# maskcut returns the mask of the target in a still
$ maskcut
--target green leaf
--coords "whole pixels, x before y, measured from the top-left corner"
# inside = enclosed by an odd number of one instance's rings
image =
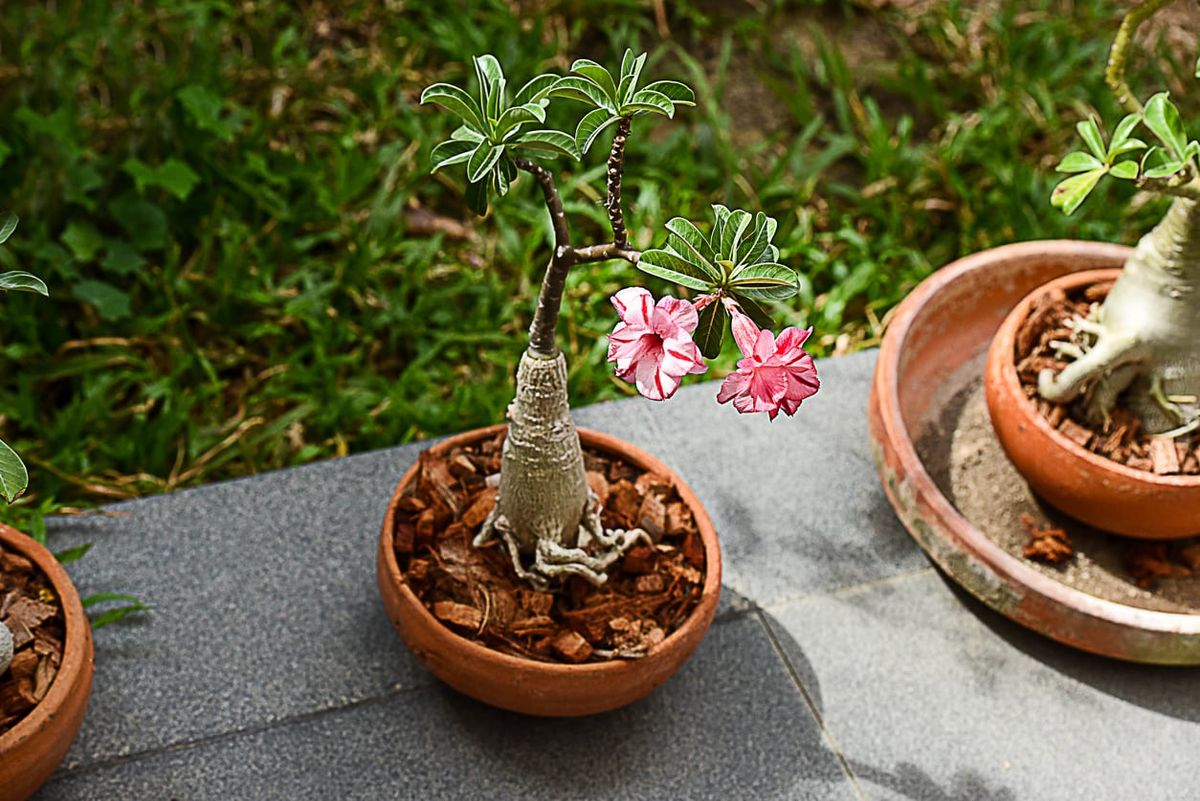
[[[495,146],[488,143],[483,143],[473,152],[467,163],[467,175],[469,182],[474,183],[481,181],[504,153],[504,146]]]
[[[487,182],[469,183],[466,190],[466,199],[468,207],[479,216],[486,216],[488,208],[488,186]]]
[[[0,274],[0,290],[9,291],[25,291],[32,292],[49,297],[48,289],[44,281],[31,273],[20,271],[12,271]]]
[[[104,244],[104,239],[96,229],[90,223],[83,221],[72,221],[68,225],[60,239],[69,249],[76,260],[86,263],[92,261]]]
[[[546,97],[549,91],[558,80],[559,76],[552,74],[542,74],[531,79],[517,91],[514,97],[513,105],[522,105],[530,103],[541,103]]]
[[[774,319],[760,300],[748,297],[732,288],[731,294],[743,312],[748,316],[761,328],[774,329]]]
[[[133,613],[150,611],[151,608],[145,605],[135,596],[126,594],[110,593],[105,592],[92,595],[82,599],[82,604],[86,610],[103,603],[120,603],[124,605],[109,609],[90,618],[91,628],[97,629],[120,620]]]
[[[140,601],[136,596],[109,592],[99,592],[81,599],[81,603],[84,609],[89,609],[97,604],[115,602],[136,603]]]
[[[101,266],[110,271],[122,275],[128,275],[141,269],[145,264],[145,260],[129,243],[122,241],[109,241],[105,256],[101,262]]]
[[[92,547],[94,543],[86,543],[82,545],[69,548],[57,552],[53,555],[60,564],[69,564],[77,561],[83,557]]]
[[[573,137],[566,133],[554,130],[535,130],[524,132],[510,144],[514,147],[549,153],[556,155],[565,155],[577,160],[581,157]]]
[[[212,133],[224,141],[230,141],[237,130],[237,125],[224,114],[225,101],[219,96],[200,84],[190,84],[179,90],[175,95],[198,129]]]
[[[620,72],[620,76],[623,78],[631,71],[635,57],[631,48],[626,48],[623,54]]]
[[[435,172],[444,167],[463,162],[469,160],[473,153],[480,145],[476,142],[451,139],[438,144],[431,153],[432,168],[431,173]]]
[[[617,91],[618,103],[628,103],[637,89],[637,83],[639,76],[648,55],[644,53],[634,59],[629,68],[628,72],[623,71],[622,77]]]
[[[729,314],[720,301],[714,301],[700,311],[697,327],[693,333],[693,340],[696,344],[705,358],[711,359],[719,357],[724,338],[725,330],[728,325]]]
[[[1104,145],[1102,136],[1098,126],[1094,119],[1089,119],[1078,122],[1076,128],[1079,134],[1084,141],[1091,152],[1102,164],[1106,157],[1106,149]]]
[[[535,122],[542,123],[545,119],[545,111],[539,104],[529,104],[522,106],[514,106],[506,110],[500,117],[496,125],[496,133],[499,137],[513,128],[526,123]]]
[[[723,258],[724,254],[721,248],[721,242],[723,229],[731,213],[729,209],[721,204],[712,204],[712,208],[714,215],[714,224],[710,232],[709,238],[711,247],[716,255],[715,258]]]
[[[1102,168],[1068,177],[1058,184],[1053,191],[1051,199],[1052,205],[1062,209],[1067,215],[1071,215],[1082,203],[1105,174],[1106,170]]]
[[[599,108],[591,111],[580,120],[575,135],[575,145],[581,156],[587,153],[598,136],[608,127],[620,119],[607,109]]]
[[[1109,155],[1110,163],[1120,156],[1127,153],[1145,149],[1149,146],[1140,139],[1134,138],[1129,138],[1116,147],[1110,147]]]
[[[174,158],[170,158],[155,170],[155,183],[173,195],[180,200],[185,200],[201,178],[185,163]]]
[[[498,60],[492,54],[485,54],[473,58],[477,76],[482,91],[488,92],[493,84],[504,80],[503,70]]]
[[[566,76],[558,79],[548,95],[565,97],[594,105],[598,108],[607,110],[611,114],[615,114],[615,106],[601,88],[589,79],[579,76]]]
[[[714,270],[714,278],[718,277],[715,272],[715,268],[711,267],[715,254],[707,240],[694,224],[682,217],[675,217],[668,221],[665,226],[670,235],[668,239],[680,243],[675,248],[677,252],[683,254],[689,251],[695,255],[697,262],[708,266]]]
[[[711,291],[716,288],[707,272],[699,266],[670,251],[662,249],[645,250],[638,260],[637,267],[644,272],[692,289],[703,291]]]
[[[1128,180],[1133,180],[1137,178],[1139,171],[1137,162],[1129,160],[1114,164],[1109,170],[1109,174],[1117,178]]]
[[[0,439],[0,493],[10,504],[22,494],[28,485],[28,474],[25,466],[14,450]]]
[[[506,82],[502,77],[491,83],[488,87],[486,95],[486,114],[485,123],[489,126],[494,126],[499,119],[504,105],[504,98]],[[489,127],[490,132],[496,136],[494,127]]]
[[[777,228],[777,220],[760,212],[756,217],[755,234],[751,244],[745,248],[745,253],[742,259],[744,263],[751,264],[778,259],[778,251],[771,243]]]
[[[165,213],[157,206],[128,192],[117,199],[110,205],[110,213],[125,230],[136,247],[142,251],[162,248],[167,242],[167,219]]]
[[[589,59],[577,59],[571,66],[570,71],[579,74],[595,83],[611,100],[613,104],[618,104],[617,91],[617,86],[608,70],[601,65]]]
[[[1064,173],[1075,173],[1088,171],[1105,167],[1103,162],[1090,154],[1080,151],[1068,153],[1059,164],[1056,169],[1057,172]]]
[[[118,321],[129,316],[131,307],[129,295],[123,291],[105,282],[89,279],[75,283],[72,288],[73,296],[94,306],[102,318],[107,321]]]
[[[439,83],[427,87],[423,92],[420,100],[422,104],[433,103],[442,107],[460,117],[466,125],[478,132],[482,132],[486,130],[481,120],[482,110],[473,98],[462,89],[446,83]]]
[[[1143,120],[1145,124],[1166,147],[1174,158],[1180,160],[1184,160],[1187,143],[1187,137],[1178,110],[1169,99],[1169,93],[1162,92],[1155,95],[1147,102],[1143,112]]]
[[[1125,143],[1130,137],[1134,129],[1141,120],[1141,115],[1136,113],[1126,114],[1114,130],[1109,143],[1108,152],[1108,156],[1109,162],[1117,154],[1114,150]]]
[[[731,211],[728,219],[722,229],[720,244],[717,257],[727,259],[737,265],[737,259],[736,254],[738,246],[749,231],[753,218],[748,212],[740,209]]]
[[[5,212],[0,218],[0,244],[5,243],[11,236],[18,224],[19,218],[13,212]]]
[[[741,294],[754,299],[767,300],[781,300],[794,296],[798,291],[798,277],[792,269],[778,263],[762,263],[745,267],[736,272],[731,285]]]
[[[637,112],[659,113],[670,118],[674,116],[674,105],[668,97],[652,90],[644,89],[635,93],[629,101],[623,105],[621,109],[622,115]]]
[[[454,130],[451,134],[451,140],[472,142],[477,144],[484,141],[485,137],[479,132],[465,125],[462,125]]]
[[[695,95],[693,90],[685,84],[676,81],[664,80],[651,83],[644,87],[642,91],[653,91],[668,97],[675,105],[695,105]]]

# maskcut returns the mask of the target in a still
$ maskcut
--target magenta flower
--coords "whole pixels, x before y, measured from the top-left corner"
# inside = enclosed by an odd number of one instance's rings
[[[761,330],[741,311],[727,303],[733,316],[732,326],[734,337],[744,357],[737,364],[737,371],[726,377],[716,398],[719,403],[733,402],[734,408],[740,413],[766,412],[772,421],[780,411],[789,416],[795,413],[803,401],[818,391],[819,381],[813,359],[801,347],[812,332],[811,327],[805,331],[792,327],[785,328],[777,338],[768,330]]]
[[[617,377],[635,384],[640,394],[652,400],[664,400],[671,397],[678,388],[684,375],[705,372],[707,368],[691,335],[698,323],[698,315],[693,305],[684,300],[664,296],[657,303],[646,289],[631,287],[620,290],[613,296],[612,302],[621,319],[609,336],[608,361],[615,363]]]

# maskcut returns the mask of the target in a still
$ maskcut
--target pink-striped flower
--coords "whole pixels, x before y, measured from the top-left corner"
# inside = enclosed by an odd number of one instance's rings
[[[737,370],[724,380],[717,397],[719,403],[733,402],[734,408],[740,413],[766,412],[772,421],[780,411],[789,416],[793,415],[804,400],[819,391],[819,381],[813,359],[801,347],[812,332],[811,327],[804,331],[794,327],[785,328],[777,338],[768,330],[761,330],[743,313],[732,304],[727,304],[733,316],[732,327],[735,340],[744,357],[737,364]]]
[[[615,363],[617,377],[635,384],[640,394],[652,400],[665,400],[675,393],[684,375],[705,372],[707,368],[691,335],[698,323],[698,315],[693,305],[684,300],[668,297],[655,301],[647,290],[636,287],[621,289],[613,296],[612,302],[621,319],[609,336],[608,361]]]

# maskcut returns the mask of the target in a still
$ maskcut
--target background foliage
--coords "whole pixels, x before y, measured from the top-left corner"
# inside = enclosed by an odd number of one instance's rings
[[[27,269],[47,279],[51,299],[7,295],[0,318],[0,434],[29,459],[33,481],[24,506],[5,515],[127,497],[374,448],[495,421],[503,412],[547,252],[548,233],[535,187],[522,180],[486,222],[470,218],[459,173],[428,176],[429,151],[456,123],[417,102],[421,88],[437,80],[466,83],[473,53],[496,52],[514,81],[588,57],[615,68],[626,45],[651,52],[647,72],[694,85],[699,103],[669,121],[635,122],[624,184],[631,243],[642,248],[662,243],[662,223],[674,215],[707,220],[710,202],[760,209],[779,219],[780,259],[803,272],[803,292],[777,311],[789,324],[814,324],[819,355],[874,345],[890,307],[935,267],[971,250],[1020,239],[1067,236],[1132,242],[1162,208],[1114,185],[1070,220],[1048,207],[1054,167],[1073,141],[1075,121],[1098,112],[1111,124],[1120,116],[1103,84],[1101,70],[1120,7],[1110,0],[833,0],[823,3],[684,1],[659,18],[651,0],[425,0],[295,4],[279,1],[59,2],[6,3],[0,28],[0,206],[19,213],[23,224],[0,254],[0,269]],[[606,298],[620,286],[644,280],[618,262],[579,270],[571,277],[561,331],[576,405],[629,393],[603,362],[604,334],[615,321]],[[1181,24],[1153,31],[1133,82],[1141,90],[1170,87],[1191,121],[1195,49]],[[603,147],[560,181],[578,232],[603,237]]]

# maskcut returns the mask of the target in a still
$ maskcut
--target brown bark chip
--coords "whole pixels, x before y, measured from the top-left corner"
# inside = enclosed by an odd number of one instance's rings
[[[1087,318],[1092,304],[1103,302],[1112,286],[1112,282],[1102,282],[1066,294],[1059,290],[1038,300],[1025,323],[1017,332],[1014,357],[1019,379],[1027,395],[1036,405],[1049,424],[1081,447],[1131,468],[1163,475],[1200,475],[1200,430],[1173,440],[1149,435],[1130,411],[1119,404],[1111,410],[1108,420],[1101,422],[1087,420],[1082,399],[1066,405],[1046,402],[1037,393],[1038,374],[1043,370],[1062,371],[1068,363],[1059,359],[1050,343],[1057,340],[1086,345],[1065,322],[1075,317]]]
[[[13,634],[14,652],[10,667],[0,675],[0,736],[20,722],[47,694],[57,674],[63,653],[64,622],[59,602],[48,581],[30,560],[0,548],[0,620]]]
[[[515,574],[507,548],[497,540],[476,548],[470,540],[494,505],[498,493],[483,480],[499,471],[502,435],[475,446],[459,449],[442,456],[422,454],[418,481],[397,505],[395,552],[410,588],[436,617],[457,633],[498,651],[535,660],[568,663],[593,662],[642,656],[683,623],[699,601],[704,579],[705,553],[694,517],[667,477],[652,474],[609,455],[584,450],[589,486],[599,499],[602,524],[608,528],[642,528],[660,539],[654,547],[638,543],[608,570],[609,580],[599,588],[573,576],[552,592],[536,592]]]
[[[1021,525],[1030,538],[1023,550],[1023,554],[1027,558],[1052,564],[1060,564],[1069,560],[1074,555],[1068,534],[1061,528],[1039,526],[1031,514],[1023,513],[1020,519]]]

